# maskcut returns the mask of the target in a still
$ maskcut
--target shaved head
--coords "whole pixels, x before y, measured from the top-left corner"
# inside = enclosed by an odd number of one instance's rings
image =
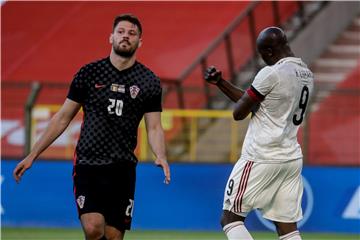
[[[268,27],[261,31],[258,37],[256,42],[258,51],[264,60],[268,65],[272,65],[282,58],[290,56],[294,56],[290,49],[287,38],[283,30],[277,27]]]

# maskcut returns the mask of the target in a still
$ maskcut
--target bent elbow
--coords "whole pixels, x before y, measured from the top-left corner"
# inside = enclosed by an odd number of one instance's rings
[[[233,118],[235,121],[239,121],[240,120],[238,116],[234,111],[233,114]]]
[[[246,117],[246,115],[241,114],[234,111],[233,114],[233,118],[235,121],[239,121],[245,119]]]

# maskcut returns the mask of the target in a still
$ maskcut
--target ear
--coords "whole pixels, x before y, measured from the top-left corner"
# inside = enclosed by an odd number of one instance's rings
[[[138,47],[139,49],[142,45],[142,38],[140,38],[139,41]]]
[[[273,54],[273,50],[270,48],[266,48],[266,53],[268,56],[272,56]]]
[[[109,37],[109,43],[112,44],[113,44],[113,33],[111,33]]]

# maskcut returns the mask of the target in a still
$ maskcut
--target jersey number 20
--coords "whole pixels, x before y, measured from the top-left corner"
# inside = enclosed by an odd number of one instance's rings
[[[301,110],[301,112],[299,116],[296,114],[294,114],[293,119],[294,126],[295,125],[300,125],[302,123],[305,112],[307,106],[309,95],[309,90],[307,86],[304,86],[302,89],[302,90],[299,103],[299,107]]]
[[[123,105],[123,101],[121,100],[113,99],[109,99],[110,103],[110,105],[108,105],[107,109],[109,114],[114,114],[114,112],[117,116],[121,116],[122,114]]]

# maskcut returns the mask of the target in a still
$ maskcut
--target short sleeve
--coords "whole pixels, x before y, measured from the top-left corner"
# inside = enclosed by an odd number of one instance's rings
[[[271,91],[274,86],[278,81],[278,78],[276,74],[273,70],[272,68],[267,66],[260,70],[256,76],[251,86],[251,88],[256,94],[260,94],[264,97]]]
[[[86,96],[86,71],[85,67],[83,67],[76,73],[72,82],[69,89],[67,97],[68,98],[76,102],[80,103],[84,103]]]
[[[153,90],[151,94],[150,95],[149,99],[146,100],[145,105],[145,112],[161,112],[162,110],[162,89],[160,85],[160,82],[158,78],[156,78],[156,84],[154,84]]]

